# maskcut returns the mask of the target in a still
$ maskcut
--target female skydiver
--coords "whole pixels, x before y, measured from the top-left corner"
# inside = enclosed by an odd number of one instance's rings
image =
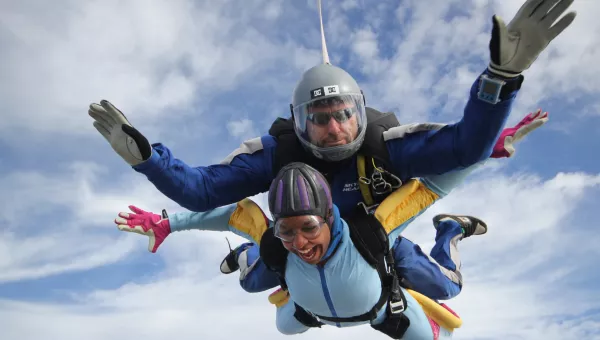
[[[323,175],[304,163],[291,163],[279,172],[269,189],[269,208],[274,218],[272,226],[258,205],[247,199],[236,204],[218,208],[204,213],[190,213],[159,216],[141,211],[137,214],[120,213],[115,222],[120,230],[150,236],[150,248],[155,249],[157,239],[163,240],[169,232],[190,229],[225,231],[229,230],[258,244],[264,257],[263,249],[271,250],[283,246],[284,252],[262,259],[275,269],[273,258],[283,260],[284,269],[278,271],[287,290],[284,300],[277,302],[276,328],[283,334],[295,334],[305,332],[308,328],[325,324],[343,327],[369,323],[376,329],[395,339],[451,338],[453,328],[460,327],[460,319],[447,309],[415,292],[392,284],[364,257],[351,234],[349,223],[340,217],[338,208],[333,205],[329,186]],[[414,272],[417,280],[408,282],[415,290],[425,292],[433,287],[444,291],[453,282],[451,278],[460,279],[460,264],[453,261],[456,242],[465,237],[486,232],[486,224],[475,218],[437,215],[434,221],[437,231],[435,253],[439,265],[408,240],[398,236],[397,231],[427,208],[435,200],[425,201],[427,197],[433,198],[457,185],[475,167],[471,167],[461,171],[410,181],[381,203],[373,214],[394,244],[387,262],[394,265],[385,269],[404,280],[406,273]],[[447,271],[441,265],[455,267]]]

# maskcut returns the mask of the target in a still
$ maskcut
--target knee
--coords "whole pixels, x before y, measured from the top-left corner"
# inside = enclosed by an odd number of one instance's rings
[[[289,302],[280,307],[277,307],[276,318],[276,328],[281,334],[288,335],[300,334],[306,332],[309,328],[298,321],[294,316],[294,312],[295,308],[293,303],[289,303]]]
[[[240,279],[240,285],[244,291],[248,292],[249,293],[257,293],[262,292],[268,289],[256,284],[256,282],[252,282],[252,280],[248,280],[248,278],[243,278],[245,279]]]
[[[439,290],[437,293],[438,293],[436,297],[431,297],[437,300],[447,300],[451,299],[455,297],[461,292],[462,286],[456,283],[449,280],[448,281],[445,286],[444,284],[444,289]]]
[[[294,335],[303,333],[307,331],[309,329],[304,329],[292,327],[288,327],[288,325],[279,323],[277,323],[277,329],[281,334],[286,335]]]

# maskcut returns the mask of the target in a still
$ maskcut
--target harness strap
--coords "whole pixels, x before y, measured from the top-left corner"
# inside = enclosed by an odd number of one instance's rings
[[[362,154],[358,154],[357,159],[357,167],[359,179],[358,183],[364,202],[367,206],[371,206],[375,204],[375,202],[372,196],[366,171],[366,162],[365,158],[367,158]]]
[[[368,157],[359,153],[357,157],[357,170],[359,178],[358,182],[361,193],[363,197],[363,202],[368,206],[372,206],[380,203],[403,184],[402,180],[382,167],[377,165],[374,157]]]

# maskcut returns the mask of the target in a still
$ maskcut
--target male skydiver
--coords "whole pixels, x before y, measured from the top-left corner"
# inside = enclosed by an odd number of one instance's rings
[[[151,146],[143,135],[132,126],[120,111],[107,101],[90,105],[89,114],[95,119],[94,126],[108,140],[115,151],[137,171],[144,174],[164,194],[191,211],[203,211],[234,202],[267,190],[272,179],[281,167],[293,161],[304,161],[324,173],[331,184],[333,199],[343,215],[365,200],[363,190],[354,190],[369,180],[372,190],[377,181],[359,174],[360,155],[379,156],[388,161],[373,167],[398,180],[395,187],[411,178],[443,173],[467,167],[488,158],[509,113],[515,97],[523,81],[522,72],[528,69],[545,47],[573,21],[576,13],[570,12],[553,26],[554,21],[570,6],[573,0],[527,0],[507,27],[498,16],[493,16],[493,26],[490,44],[490,64],[473,84],[463,117],[459,122],[443,126],[438,124],[414,124],[394,127],[384,126],[368,139],[367,110],[363,94],[355,80],[343,70],[329,64],[318,65],[305,72],[295,89],[291,106],[294,136],[291,140],[288,135],[269,135],[247,141],[220,164],[193,168],[173,157],[169,149],[159,143]],[[299,154],[297,144],[309,152]]]
[[[257,205],[249,199],[202,213],[177,213],[163,217],[134,208],[138,214],[120,213],[115,222],[120,230],[150,236],[150,250],[158,247],[157,239],[168,231],[197,230],[231,231],[252,241],[261,247],[261,255],[269,267],[278,274],[285,289],[283,298],[276,302],[277,310],[276,322],[278,330],[284,334],[295,334],[326,324],[344,327],[368,323],[374,328],[395,339],[450,338],[454,328],[460,327],[461,320],[446,307],[423,297],[420,293],[430,296],[446,289],[460,279],[460,263],[456,261],[458,239],[486,233],[486,224],[474,217],[439,215],[433,219],[437,230],[434,260],[422,253],[418,247],[402,236],[395,238],[397,221],[410,220],[412,215],[426,209],[419,201],[412,198],[410,194],[420,192],[423,198],[428,195],[437,196],[450,191],[476,166],[446,174],[409,181],[382,202],[376,210],[367,214],[367,210],[341,218],[339,211],[332,201],[330,186],[322,174],[304,163],[293,163],[281,168],[269,190],[269,209],[273,217],[272,223]],[[373,242],[374,228],[381,229],[385,237]],[[414,291],[406,290],[406,278]],[[369,227],[361,228],[360,223],[371,223]],[[408,187],[419,187],[417,192]]]

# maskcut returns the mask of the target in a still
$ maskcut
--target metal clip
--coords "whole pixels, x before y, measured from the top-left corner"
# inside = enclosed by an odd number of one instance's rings
[[[403,299],[399,299],[399,301],[395,301],[395,302],[390,300],[389,303],[390,311],[392,314],[396,314],[401,313],[404,311],[405,311],[405,305]]]
[[[379,204],[375,204],[370,206],[368,206],[363,202],[359,202],[358,205],[361,206],[362,206],[366,213],[368,215],[372,214],[375,208],[379,206]]]

